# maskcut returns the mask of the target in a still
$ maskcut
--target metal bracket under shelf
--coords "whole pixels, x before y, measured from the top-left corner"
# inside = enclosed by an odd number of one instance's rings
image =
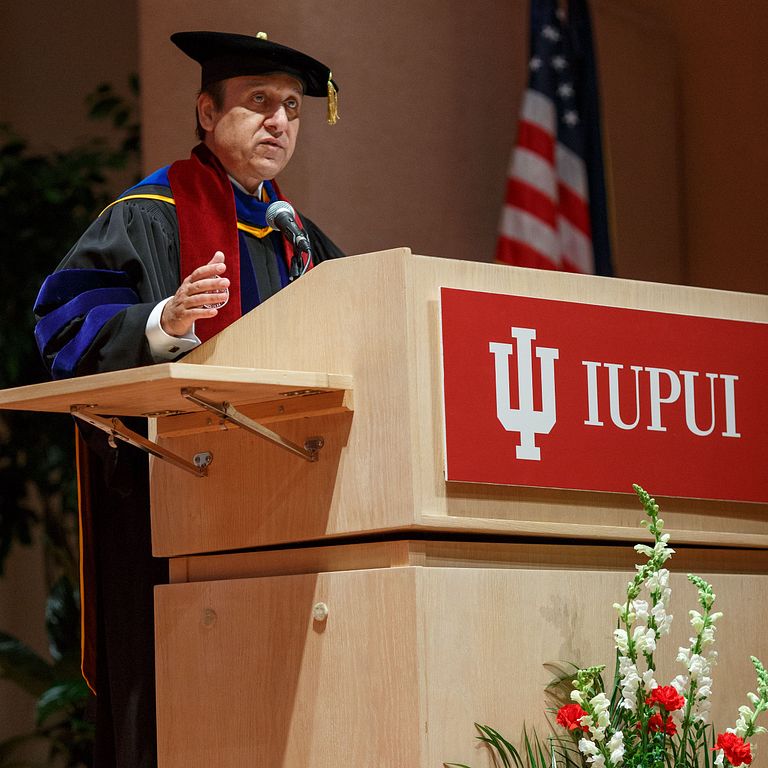
[[[185,388],[180,391],[183,397],[218,416],[310,462],[318,462],[318,454],[324,443],[324,439],[318,436],[308,438],[304,443],[303,447],[296,444],[255,421],[239,411],[228,402],[213,402],[199,396],[195,388]]]
[[[78,404],[71,406],[70,411],[73,416],[100,429],[109,435],[110,444],[114,445],[116,439],[123,441],[198,477],[205,477],[208,473],[208,467],[214,457],[207,451],[196,453],[191,462],[128,428],[118,417],[104,417],[93,413],[94,405]],[[196,389],[182,388],[181,394],[184,398],[221,418],[234,424],[310,462],[317,462],[318,453],[325,443],[323,437],[311,437],[306,440],[303,447],[292,442],[243,414],[228,402],[213,402],[199,396]]]
[[[131,430],[117,417],[106,418],[91,412],[92,405],[72,405],[70,411],[73,416],[100,429],[109,435],[110,444],[115,447],[114,440],[118,439],[140,449],[198,477],[205,477],[208,473],[207,467],[212,462],[212,455],[208,452],[202,452],[195,455],[193,461],[189,461],[151,441],[139,434]]]

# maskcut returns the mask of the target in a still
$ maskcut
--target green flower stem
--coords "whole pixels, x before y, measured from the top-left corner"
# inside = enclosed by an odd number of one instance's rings
[[[704,631],[714,625],[714,621],[712,617],[712,608],[714,604],[715,596],[711,585],[699,577],[689,574],[688,579],[697,587],[699,603],[703,611],[703,626],[697,633],[695,641],[691,649],[691,654],[700,654],[702,649],[703,635]],[[680,740],[680,748],[674,768],[685,767],[685,758],[687,751],[688,738],[692,725],[691,714],[696,696],[698,685],[695,680],[691,680],[685,696],[686,702],[683,718],[683,728]]]

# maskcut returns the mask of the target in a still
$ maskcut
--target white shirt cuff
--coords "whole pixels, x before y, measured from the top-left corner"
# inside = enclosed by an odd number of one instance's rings
[[[151,354],[155,362],[167,362],[175,359],[180,355],[200,345],[201,341],[194,333],[194,325],[188,333],[181,337],[170,336],[162,328],[160,322],[164,305],[173,297],[169,297],[156,305],[149,316],[146,324],[145,333],[150,349]]]

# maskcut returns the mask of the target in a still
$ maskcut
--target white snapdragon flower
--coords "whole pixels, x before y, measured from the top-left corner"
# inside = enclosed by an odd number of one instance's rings
[[[659,541],[655,545],[652,552],[657,556],[662,563],[671,557],[675,552],[675,550],[667,546],[670,539],[670,534],[662,534]]]
[[[723,750],[718,750],[717,754],[714,761],[714,765],[718,766],[718,768],[722,768],[724,763],[724,754]]]
[[[644,690],[649,691],[653,690],[654,688],[658,687],[658,684],[654,677],[655,671],[654,669],[648,669],[642,676],[642,681]]]
[[[670,571],[665,568],[661,568],[654,572],[647,578],[645,583],[650,592],[658,590],[664,591],[668,589]]]
[[[647,624],[649,617],[649,605],[647,601],[637,599],[632,601],[631,608],[635,615],[635,620],[643,625]]]
[[[670,683],[681,696],[687,687],[689,683],[689,678],[684,675],[677,675]]]
[[[689,610],[690,624],[696,632],[699,633],[703,630],[705,623],[704,618],[700,612],[695,610]]]
[[[750,721],[754,714],[748,706],[744,705],[739,707],[738,711],[740,713],[735,725],[734,731],[736,735],[742,738],[746,737],[748,730],[748,721]]]
[[[701,654],[691,654],[690,659],[688,664],[688,668],[691,678],[695,680],[703,676],[708,676],[710,671],[710,666],[707,660]]]
[[[623,629],[616,629],[614,632],[614,639],[616,647],[620,654],[625,655],[627,654],[629,649],[627,632]]]
[[[698,696],[702,698],[711,698],[711,683],[707,685],[699,685],[697,692]]]
[[[708,699],[702,699],[696,701],[693,709],[694,719],[705,724],[708,720],[711,707],[711,701]]]
[[[661,600],[652,607],[652,616],[656,624],[658,636],[662,636],[668,634],[671,628],[673,616],[667,614],[665,605]]]
[[[579,691],[575,689],[571,691],[570,696],[571,700],[583,706],[584,701],[582,695]]]
[[[605,757],[601,754],[599,754],[587,759],[590,764],[595,768],[604,768],[605,764]]]
[[[598,716],[604,713],[607,713],[611,703],[604,692],[600,692],[590,699],[590,704],[595,710]]]
[[[628,657],[620,656],[619,661],[619,667],[620,683],[622,698],[620,704],[621,707],[635,713],[638,705],[637,696],[637,692],[642,682],[636,667]]]
[[[656,648],[656,634],[653,628],[639,626],[635,628],[633,635],[633,640],[639,653],[653,653]]]
[[[625,752],[622,731],[616,731],[610,739],[607,746],[610,753],[610,760],[613,765],[616,766],[620,765],[623,761],[624,753]]]
[[[652,547],[644,544],[634,544],[634,550],[640,554],[650,559],[653,555],[654,551]]]
[[[596,719],[596,725],[590,727],[590,733],[595,741],[603,741],[605,737],[605,732],[610,724],[610,719],[609,712],[610,702],[605,693],[601,692],[592,698],[589,703]]]
[[[580,752],[587,757],[592,756],[599,754],[599,749],[596,744],[592,741],[585,738],[581,738],[578,743],[578,747]]]

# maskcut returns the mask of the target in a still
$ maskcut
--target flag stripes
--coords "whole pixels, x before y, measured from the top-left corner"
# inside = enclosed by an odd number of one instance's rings
[[[586,130],[586,120],[597,120],[597,114],[585,114],[582,106],[593,102],[578,98],[577,89],[586,87],[584,72],[578,72],[582,57],[576,53],[587,51],[586,64],[591,64],[591,41],[575,40],[574,35],[592,34],[584,18],[574,19],[573,29],[569,28],[570,19],[563,14],[556,0],[531,0],[531,56],[529,62],[529,83],[522,100],[516,145],[510,163],[499,230],[497,260],[508,264],[591,273],[596,271],[592,232],[596,213],[590,202],[590,175],[585,158],[594,156],[595,147],[587,147],[591,137],[600,133]],[[583,0],[571,0],[571,14],[587,14]],[[599,263],[610,265],[608,254],[603,254]],[[594,75],[593,68],[587,66],[587,73]]]

